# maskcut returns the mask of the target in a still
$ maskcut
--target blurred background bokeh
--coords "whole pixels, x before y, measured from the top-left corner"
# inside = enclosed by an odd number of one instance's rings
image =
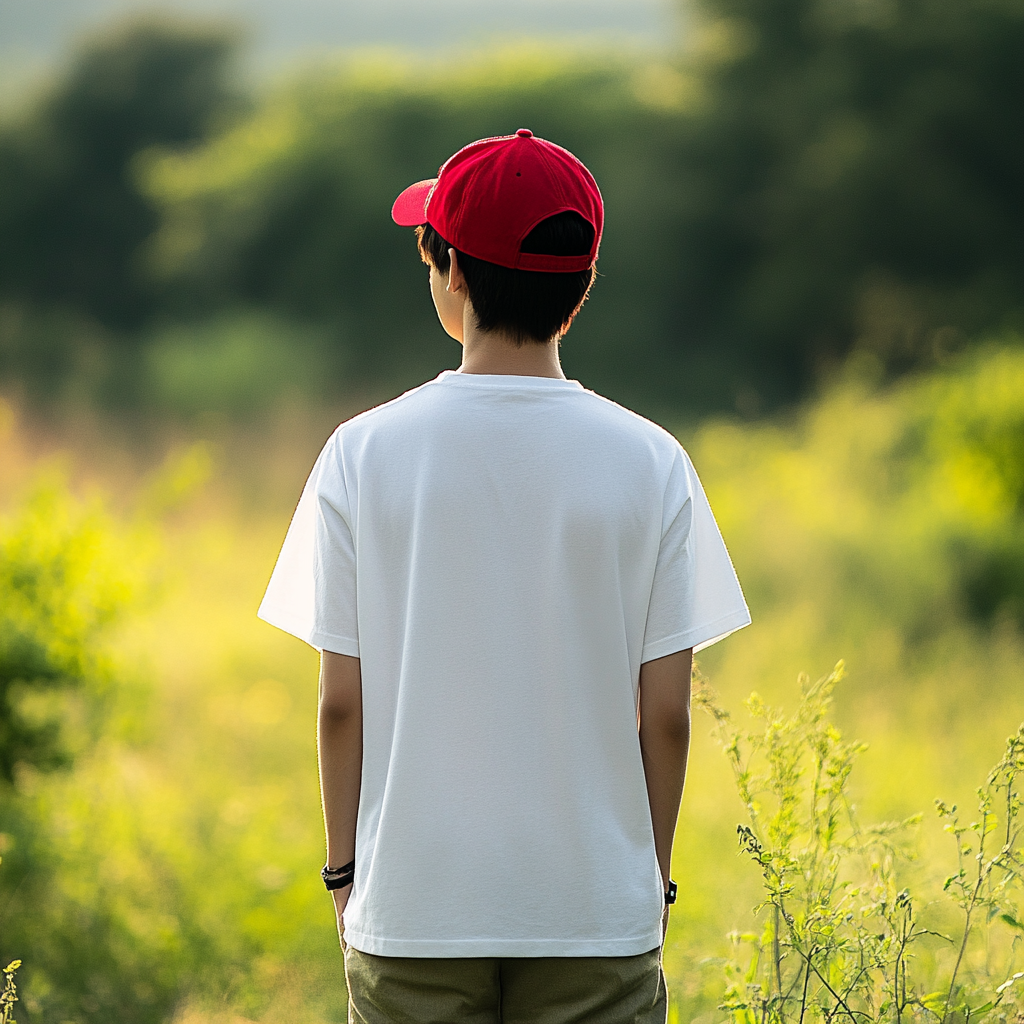
[[[955,850],[930,809],[936,796],[966,804],[1024,715],[1024,13],[1020,0],[460,0],[167,2],[158,9],[129,0],[6,0],[0,15],[0,959],[20,958],[18,1021],[63,1024],[344,1021],[346,1000],[330,906],[317,875],[323,854],[315,765],[316,654],[254,618],[302,480],[336,422],[458,364],[458,347],[438,327],[412,237],[389,220],[392,198],[471,139],[526,127],[573,150],[594,172],[608,204],[597,286],[562,347],[566,374],[671,428],[687,446],[704,481],[747,593],[755,624],[702,657],[701,667],[736,714],[752,689],[783,705],[798,700],[797,673],[824,674],[842,657],[849,667],[834,710],[840,727],[869,744],[849,785],[861,814],[873,820],[923,812],[907,877],[923,888],[955,871]],[[665,950],[676,1020],[718,1021],[728,932],[753,929],[758,872],[737,854],[734,830],[744,811],[700,717],[674,863],[681,894]]]

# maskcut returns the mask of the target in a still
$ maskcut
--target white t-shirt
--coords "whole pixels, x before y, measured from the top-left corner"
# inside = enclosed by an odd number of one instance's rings
[[[309,476],[260,610],[261,617],[318,648],[361,658],[364,744],[354,887],[344,915],[346,942],[367,954],[414,957],[635,955],[659,946],[663,899],[637,731],[638,678],[641,662],[712,643],[751,621],[733,568],[692,463],[676,440],[661,428],[567,379],[446,373],[341,425],[329,440]]]

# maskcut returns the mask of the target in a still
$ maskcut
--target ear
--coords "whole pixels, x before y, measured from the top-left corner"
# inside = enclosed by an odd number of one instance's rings
[[[467,288],[465,278],[458,264],[456,250],[449,247],[448,254],[450,261],[450,266],[446,288],[447,291],[454,293],[464,292]]]

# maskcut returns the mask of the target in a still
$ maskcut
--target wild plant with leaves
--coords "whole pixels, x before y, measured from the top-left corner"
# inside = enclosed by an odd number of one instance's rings
[[[1024,960],[1024,931],[1019,892],[1024,882],[1024,852],[1021,841],[1024,828],[1018,778],[1024,778],[1024,724],[1008,740],[1003,757],[990,772],[985,784],[977,790],[979,819],[963,825],[956,805],[948,806],[944,801],[936,800],[937,810],[956,842],[959,869],[945,881],[944,890],[951,895],[962,916],[962,930],[956,940],[956,956],[942,1006],[942,1019],[953,1016],[968,1022],[1013,1001],[1013,989],[1024,989],[1024,970],[1009,973]],[[969,958],[971,939],[979,931],[985,963],[1002,944],[990,933],[1001,925],[1015,933],[1010,943],[1010,961],[1004,971],[1007,976],[991,993]],[[1017,995],[1017,1006],[1023,1005]]]
[[[14,978],[15,973],[21,965],[21,960],[13,960],[3,971],[3,988],[0,992],[0,1024],[17,1024],[13,1014],[14,1003],[18,1001],[16,985]]]
[[[694,702],[715,718],[715,735],[727,755],[749,820],[737,828],[741,849],[760,867],[764,897],[754,912],[764,920],[760,931],[732,935],[739,958],[726,963],[727,990],[722,1007],[736,1024],[782,1024],[824,1021],[964,1024],[982,1018],[1024,1024],[1018,993],[1024,937],[1019,903],[1024,874],[1019,778],[1024,776],[1024,725],[1008,742],[1006,752],[979,791],[981,819],[963,826],[955,808],[937,803],[957,843],[959,870],[944,885],[958,912],[957,932],[949,936],[929,923],[942,912],[916,899],[899,882],[898,867],[908,853],[912,826],[921,820],[919,815],[900,822],[863,826],[849,797],[848,782],[862,744],[845,740],[828,718],[834,691],[844,672],[841,661],[831,673],[815,682],[801,676],[801,701],[790,717],[753,694],[745,704],[758,725],[748,732],[737,727],[705,681],[698,680]],[[915,974],[921,952],[938,961],[943,982],[935,992]]]

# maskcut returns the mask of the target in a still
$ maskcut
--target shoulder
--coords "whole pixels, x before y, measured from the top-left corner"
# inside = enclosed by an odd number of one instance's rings
[[[633,411],[591,391],[585,391],[589,403],[595,414],[608,428],[600,443],[619,452],[618,463],[623,472],[650,482],[667,510],[677,510],[685,506],[702,488],[697,472],[689,456],[678,439],[665,428]],[[601,435],[601,429],[592,432]]]
[[[659,462],[670,465],[679,461],[688,462],[688,457],[676,437],[663,427],[641,415],[593,391],[583,390],[582,395],[593,418],[602,423],[610,430],[631,441],[635,446],[645,449]]]
[[[332,433],[319,453],[310,475],[309,484],[322,498],[347,489],[346,463],[350,454],[364,447],[365,439],[390,422],[401,407],[417,400],[417,395],[434,382],[428,382],[387,402],[364,411],[340,423]]]
[[[339,424],[330,440],[342,440],[359,435],[391,421],[412,413],[430,401],[436,391],[437,378],[419,385],[388,401],[364,411]]]
[[[407,422],[420,416],[436,395],[436,379],[420,385],[388,401],[364,411],[340,423],[325,444],[321,458],[336,459],[342,458],[345,453],[358,450],[369,439],[380,433],[388,433],[394,426]]]

